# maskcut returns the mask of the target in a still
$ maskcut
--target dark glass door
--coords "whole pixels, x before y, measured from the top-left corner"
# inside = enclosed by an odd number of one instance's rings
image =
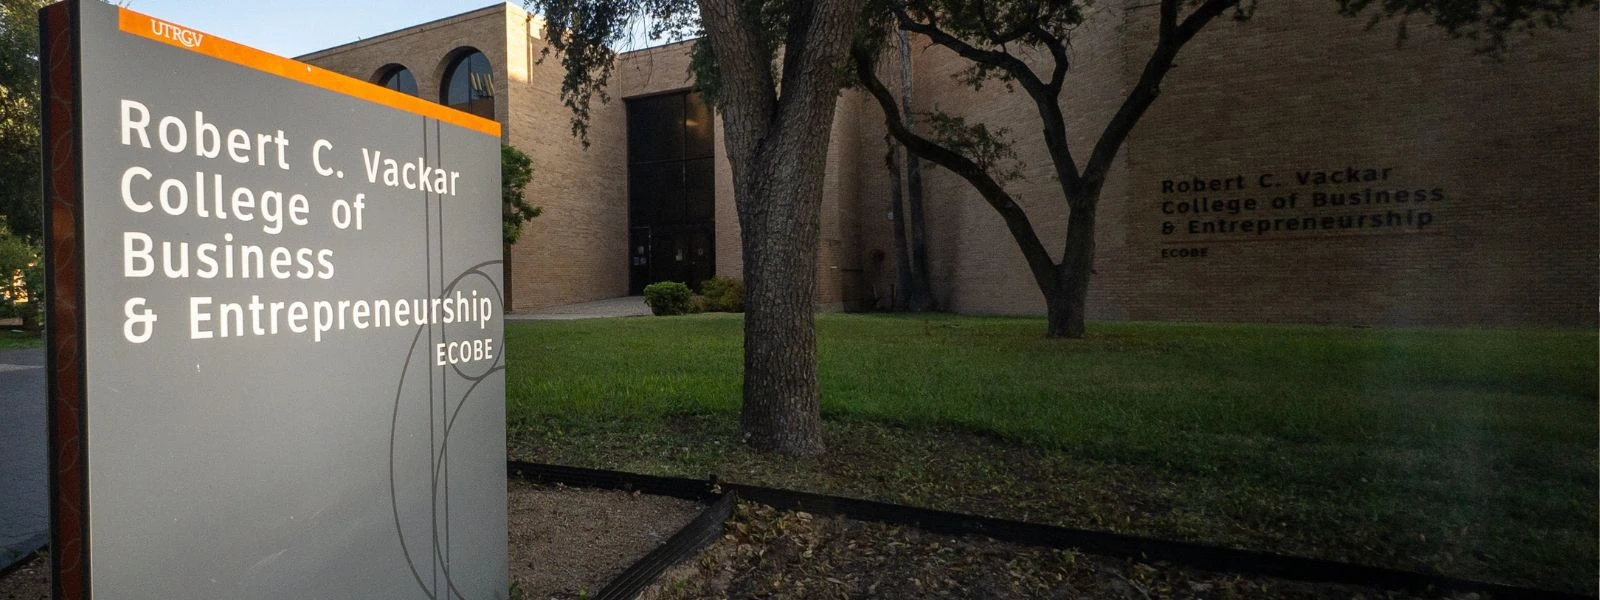
[[[651,284],[652,250],[653,245],[650,227],[635,227],[630,229],[629,255],[629,285],[630,295],[642,295],[644,286]]]
[[[628,100],[629,207],[630,235],[629,253],[630,291],[639,295],[647,284],[663,281],[679,281],[698,291],[704,280],[715,275],[715,176],[711,111],[696,93],[673,93]]]
[[[666,226],[657,228],[641,227],[632,228],[630,238],[630,294],[641,295],[645,286],[660,281],[673,281],[685,283],[698,292],[702,283],[715,274],[714,230],[709,226]]]

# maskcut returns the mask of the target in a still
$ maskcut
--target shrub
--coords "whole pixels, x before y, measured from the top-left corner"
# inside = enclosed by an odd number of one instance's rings
[[[709,311],[724,312],[744,312],[745,287],[741,279],[724,277],[719,276],[708,279],[703,283],[702,287]]]
[[[531,181],[533,174],[530,157],[516,148],[503,144],[501,156],[502,182],[502,206],[503,244],[507,246],[514,245],[522,233],[524,224],[542,213],[542,208],[529,204],[525,197],[525,188]]]
[[[35,255],[41,257],[24,270],[24,290],[30,299],[26,310],[20,312],[24,328],[30,331],[42,331],[45,323],[46,303],[44,283],[45,279],[44,262],[41,251],[35,246]]]
[[[660,316],[685,314],[690,311],[692,307],[690,290],[684,283],[667,281],[647,285],[644,289],[645,302],[651,309],[653,314]]]
[[[40,249],[19,236],[12,235],[6,228],[4,219],[0,217],[0,318],[22,317],[24,328],[31,330],[41,326],[44,310],[43,281],[43,267]]]

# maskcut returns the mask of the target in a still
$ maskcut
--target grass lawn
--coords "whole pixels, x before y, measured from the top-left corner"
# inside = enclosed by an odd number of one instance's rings
[[[4,327],[0,327],[0,349],[11,349],[43,347],[43,340],[40,335]]]
[[[521,459],[662,474],[721,478],[1021,519],[1329,558],[1567,590],[1594,591],[1597,560],[1597,336],[1591,332],[1390,329],[1198,324],[1094,324],[1084,341],[1046,341],[1042,319],[929,316],[820,315],[820,376],[830,452],[821,458],[793,459],[754,454],[737,442],[742,321],[723,315],[508,324],[508,421],[512,455]]]

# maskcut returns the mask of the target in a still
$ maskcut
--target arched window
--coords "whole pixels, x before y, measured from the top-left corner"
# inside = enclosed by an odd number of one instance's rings
[[[444,76],[441,82],[441,102],[448,106],[490,119],[495,119],[494,93],[495,85],[494,76],[487,58],[479,51],[470,49],[453,59],[444,72]]]
[[[409,69],[399,65],[388,65],[379,71],[380,75],[376,79],[377,84],[415,97],[418,93],[418,87],[415,78]]]

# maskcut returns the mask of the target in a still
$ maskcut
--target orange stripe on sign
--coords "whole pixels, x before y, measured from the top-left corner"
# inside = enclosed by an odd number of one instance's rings
[[[424,116],[497,137],[501,134],[501,125],[497,122],[347,76],[240,44],[120,7],[119,26],[123,32],[192,51],[228,62],[396,109]]]

